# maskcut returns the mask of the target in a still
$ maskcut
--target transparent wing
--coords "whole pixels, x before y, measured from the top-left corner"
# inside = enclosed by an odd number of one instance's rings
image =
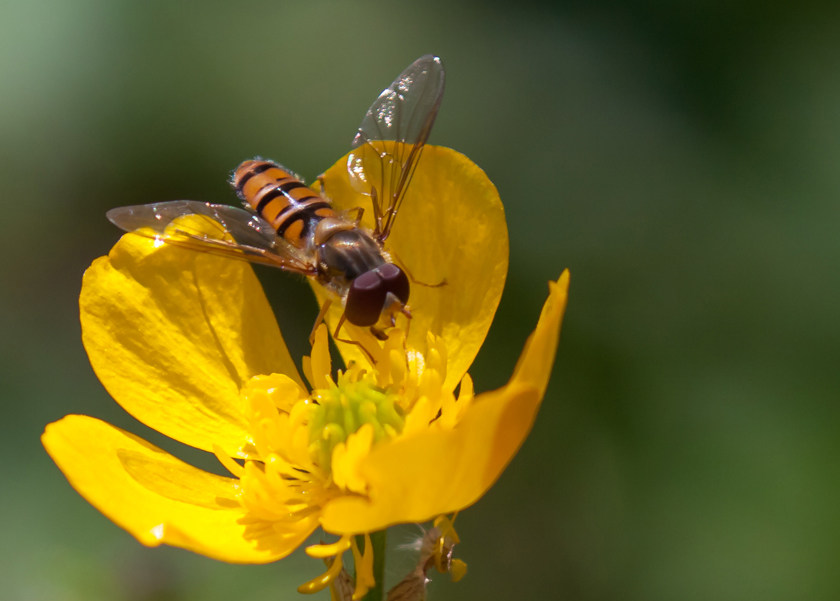
[[[271,266],[286,270],[309,275],[314,274],[314,269],[300,252],[277,235],[269,223],[251,212],[232,206],[181,200],[116,208],[107,212],[106,217],[121,229],[163,241],[176,246],[207,253]]]
[[[348,161],[348,169],[351,183],[356,191],[371,197],[376,223],[375,234],[381,242],[388,237],[406,190],[438,113],[444,90],[444,68],[439,57],[426,55],[412,63],[378,98],[369,109],[354,139]]]

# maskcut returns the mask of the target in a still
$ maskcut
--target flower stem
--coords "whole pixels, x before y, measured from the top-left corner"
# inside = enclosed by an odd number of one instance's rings
[[[370,533],[370,538],[373,551],[373,574],[376,584],[368,592],[362,601],[382,601],[384,598],[384,575],[386,544],[386,530],[381,530],[376,532]],[[360,535],[355,538],[361,552],[364,553],[365,549],[365,537]]]

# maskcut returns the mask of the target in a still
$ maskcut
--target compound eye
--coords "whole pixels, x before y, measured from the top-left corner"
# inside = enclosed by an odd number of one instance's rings
[[[384,304],[387,292],[388,292],[380,274],[373,270],[365,273],[354,279],[350,286],[345,307],[345,314],[348,321],[355,325],[363,327],[375,325],[379,320]]]
[[[408,302],[410,290],[409,279],[403,270],[394,264],[387,263],[377,268],[388,292],[393,293],[400,301],[404,305]]]

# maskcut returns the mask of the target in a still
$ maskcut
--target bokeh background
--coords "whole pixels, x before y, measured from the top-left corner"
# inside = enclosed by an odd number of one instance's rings
[[[511,264],[507,287],[493,327],[472,371],[480,391],[505,383],[547,292],[546,281],[568,266],[572,272],[571,298],[552,382],[533,432],[496,487],[458,519],[469,576],[456,586],[439,576],[432,584],[432,599],[695,600],[840,599],[840,236],[840,5],[818,2],[612,0],[539,2],[136,2],[105,0],[11,0],[0,2],[0,489],[0,597],[17,601],[204,601],[297,599],[294,587],[321,569],[301,553],[268,567],[230,566],[173,548],[145,549],[76,495],[37,440],[45,424],[73,411],[107,419],[207,469],[219,470],[214,460],[153,433],[122,411],[98,384],[81,345],[76,305],[83,270],[120,235],[103,216],[113,206],[184,198],[234,203],[226,175],[242,160],[257,155],[272,157],[312,178],[344,154],[369,103],[412,60],[430,51],[444,57],[448,91],[431,142],[458,149],[483,167],[501,192],[510,226]],[[263,270],[259,272],[294,355],[304,353],[316,307],[304,282]],[[411,565],[412,553],[396,548],[418,536],[419,529],[392,529],[388,576],[392,585]]]

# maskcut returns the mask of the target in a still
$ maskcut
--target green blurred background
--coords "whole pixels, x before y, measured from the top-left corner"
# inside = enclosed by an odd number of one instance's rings
[[[408,63],[426,52],[444,57],[448,91],[431,142],[460,150],[486,170],[506,203],[512,266],[496,321],[472,371],[479,391],[505,383],[547,292],[546,281],[568,266],[572,272],[571,298],[553,379],[533,433],[496,486],[458,519],[469,576],[456,586],[441,575],[431,584],[433,599],[694,600],[840,599],[840,369],[840,7],[821,3],[607,0],[576,2],[120,2],[112,0],[0,1],[0,448],[4,457],[0,490],[0,598],[16,600],[203,601],[297,599],[294,587],[321,569],[301,553],[268,567],[230,566],[173,548],[145,549],[76,495],[37,440],[45,424],[71,412],[93,414],[134,432],[201,466],[218,471],[215,460],[154,433],[123,412],[98,384],[80,342],[76,302],[84,269],[120,236],[103,215],[114,206],[184,198],[235,203],[226,176],[242,159],[270,156],[312,178],[344,153],[369,103]],[[294,355],[303,354],[316,307],[304,282],[265,270],[259,272]],[[389,586],[411,566],[412,553],[395,548],[419,535],[413,526],[390,531]]]

